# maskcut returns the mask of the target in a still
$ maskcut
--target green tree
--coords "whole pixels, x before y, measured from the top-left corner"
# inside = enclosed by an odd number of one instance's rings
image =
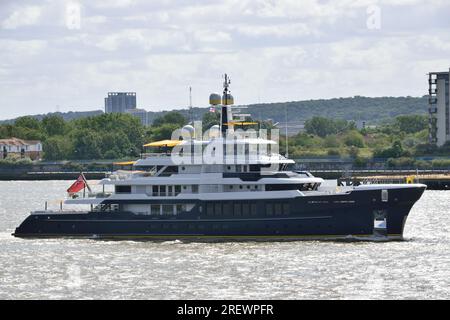
[[[73,147],[71,142],[68,137],[58,136],[54,136],[47,138],[43,144],[44,158],[47,160],[63,160],[68,159],[72,156],[73,152]]]
[[[314,117],[311,119],[306,121],[305,124],[305,129],[307,133],[313,134],[322,137],[324,137],[331,134],[335,134],[337,132],[336,127],[333,121],[329,119],[322,117]]]
[[[395,118],[395,121],[394,126],[398,128],[401,131],[407,133],[413,133],[421,131],[427,128],[428,126],[428,120],[426,116],[422,115],[403,115]]]
[[[30,129],[39,130],[41,127],[41,123],[36,118],[29,116],[25,116],[16,119],[14,125],[17,127],[21,127]]]
[[[100,135],[96,132],[88,129],[83,129],[74,132],[73,136],[73,140],[74,150],[72,155],[74,159],[102,159],[101,148],[101,139]]]
[[[173,111],[167,113],[160,117],[156,118],[153,122],[153,126],[161,126],[165,124],[172,124],[176,125],[181,128],[183,126],[188,122],[186,118],[181,114],[177,112]]]
[[[57,115],[51,115],[43,118],[42,122],[42,126],[46,133],[50,136],[58,135],[62,135],[65,133],[66,127],[66,123],[62,117]]]
[[[350,146],[358,147],[359,148],[363,148],[364,146],[364,141],[363,137],[359,132],[355,130],[352,130],[347,133],[346,133],[344,137],[344,141],[345,145]]]
[[[401,143],[399,140],[395,140],[391,147],[383,150],[377,150],[373,153],[375,157],[384,158],[399,158],[405,155],[406,155]]]
[[[336,135],[329,135],[324,138],[324,147],[329,148],[336,148],[340,147],[340,143]]]
[[[146,142],[155,141],[169,139],[171,139],[173,131],[180,128],[179,125],[175,124],[164,124],[160,126],[153,126],[148,129],[146,133]]]

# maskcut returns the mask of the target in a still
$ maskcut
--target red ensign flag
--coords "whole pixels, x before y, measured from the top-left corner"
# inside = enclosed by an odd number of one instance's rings
[[[84,188],[86,187],[85,181],[82,175],[81,174],[78,178],[67,190],[68,193],[74,193],[78,192]]]

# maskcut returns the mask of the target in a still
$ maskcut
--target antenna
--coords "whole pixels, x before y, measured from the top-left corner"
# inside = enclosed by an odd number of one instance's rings
[[[286,143],[286,148],[285,157],[287,158],[289,157],[288,144],[288,136],[287,119],[288,119],[287,116],[287,105],[285,108],[285,127]]]
[[[231,107],[232,104],[234,104],[233,98],[229,92],[229,86],[231,82],[227,74],[225,72],[224,76],[224,80],[223,87],[224,87],[222,99],[221,114],[221,130],[222,136],[224,136],[225,138],[228,129],[233,129],[233,123],[232,125],[233,117]]]
[[[193,87],[189,86],[189,115],[190,123],[193,123],[192,104],[192,88]]]

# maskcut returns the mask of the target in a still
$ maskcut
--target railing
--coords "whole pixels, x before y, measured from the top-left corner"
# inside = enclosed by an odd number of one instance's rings
[[[92,198],[105,198],[109,197],[112,193],[113,192],[85,192],[81,191],[81,192],[74,193],[71,195],[71,199],[76,199],[83,198],[81,199]]]
[[[149,157],[170,157],[171,155],[170,151],[169,153],[141,153],[140,157],[141,159],[145,159]]]

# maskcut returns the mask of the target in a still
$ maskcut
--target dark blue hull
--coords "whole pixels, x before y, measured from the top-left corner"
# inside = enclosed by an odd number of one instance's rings
[[[107,239],[196,240],[285,240],[359,238],[364,239],[402,239],[403,231],[406,219],[412,207],[424,192],[425,186],[393,189],[389,190],[389,198],[383,202],[380,190],[362,190],[339,195],[308,196],[291,199],[239,201],[196,201],[194,209],[177,215],[159,216],[146,215],[123,211],[75,213],[40,212],[31,214],[15,231],[14,235],[18,237],[81,237]]]

